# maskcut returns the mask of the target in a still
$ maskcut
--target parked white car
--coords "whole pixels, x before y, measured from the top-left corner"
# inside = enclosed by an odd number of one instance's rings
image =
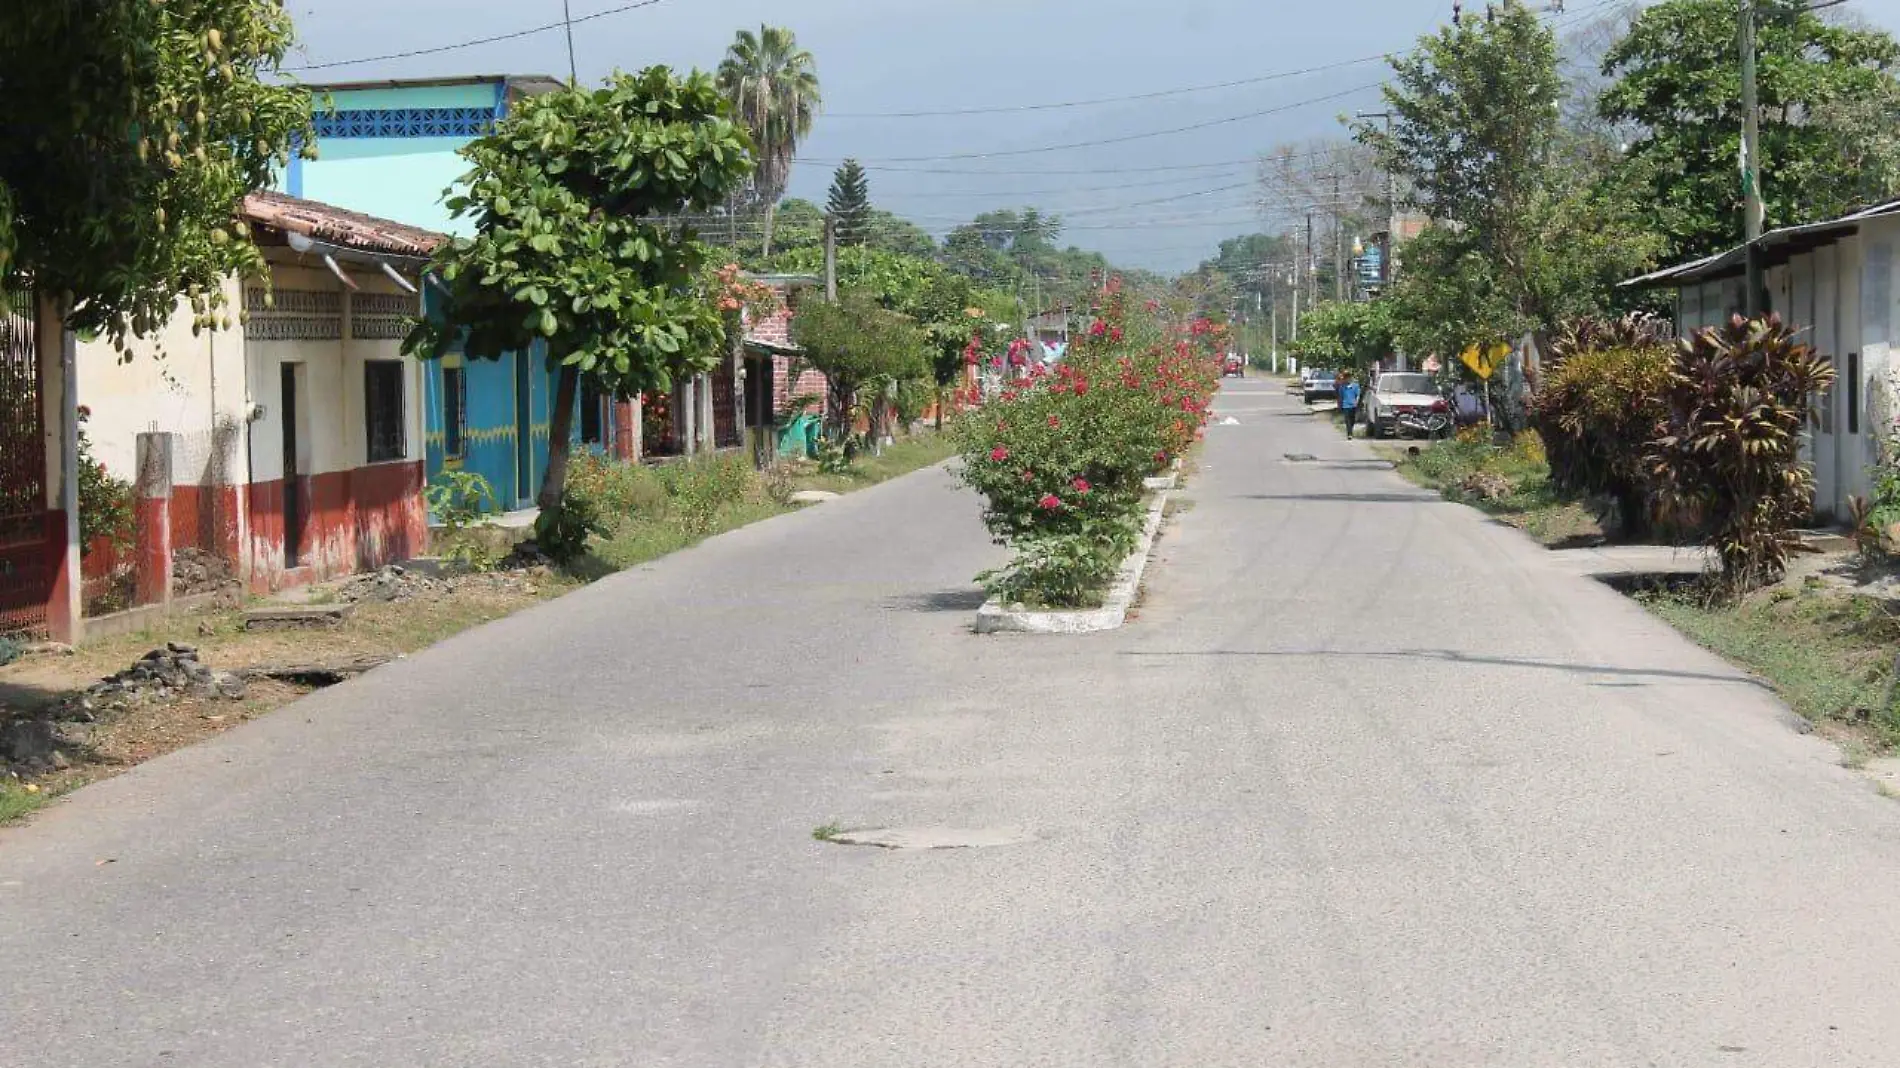
[[[1420,372],[1388,372],[1378,375],[1361,402],[1369,435],[1375,438],[1403,435],[1438,436],[1449,432],[1452,420],[1449,403],[1438,393],[1432,375]]]

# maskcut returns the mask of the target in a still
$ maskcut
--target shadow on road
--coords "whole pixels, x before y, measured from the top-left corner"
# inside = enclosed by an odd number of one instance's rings
[[[1449,663],[1531,668],[1581,675],[1602,675],[1638,678],[1674,679],[1739,684],[1772,691],[1765,682],[1739,674],[1722,674],[1655,668],[1618,667],[1524,658],[1478,655],[1443,649],[1357,650],[1287,650],[1127,651],[1126,656],[1189,658],[1214,657],[1310,658],[1433,660]],[[1632,682],[1606,685],[1640,686],[1648,683]]]
[[[986,600],[986,593],[979,588],[961,588],[899,597],[887,603],[886,607],[902,610],[921,612],[973,612],[980,608]]]
[[[1238,499],[1272,501],[1327,501],[1369,503],[1422,503],[1439,502],[1443,500],[1439,495],[1421,492],[1409,493],[1387,492],[1369,492],[1365,493],[1259,494],[1240,495]]]

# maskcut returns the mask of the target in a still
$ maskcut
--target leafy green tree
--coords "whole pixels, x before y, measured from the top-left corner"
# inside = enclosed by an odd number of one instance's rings
[[[467,191],[447,201],[455,216],[473,215],[476,235],[451,242],[436,254],[434,267],[447,287],[437,315],[417,325],[406,347],[435,358],[458,344],[470,358],[495,359],[542,342],[559,373],[550,422],[551,457],[538,500],[543,510],[558,511],[562,503],[571,420],[581,374],[616,397],[669,388],[677,373],[708,370],[720,357],[725,329],[721,314],[699,279],[705,250],[692,234],[660,225],[655,216],[719,204],[752,169],[745,133],[729,117],[729,106],[709,76],[696,72],[681,78],[663,66],[632,75],[618,74],[597,91],[571,88],[524,100],[488,135],[462,149],[473,168],[464,178]]]
[[[1302,318],[1300,337],[1291,343],[1291,351],[1305,365],[1354,371],[1363,375],[1374,363],[1392,358],[1395,342],[1394,305],[1387,300],[1358,302],[1324,302]]]
[[[1640,131],[1630,145],[1627,166],[1645,191],[1635,202],[1643,225],[1664,235],[1671,259],[1689,259],[1742,241],[1741,191],[1737,168],[1742,123],[1735,0],[1665,0],[1647,7],[1605,57],[1602,70],[1617,79],[1598,100],[1605,120],[1633,125]],[[1900,47],[1887,33],[1825,20],[1811,10],[1810,0],[1752,0],[1758,12],[1758,90],[1761,107],[1762,194],[1770,226],[1829,217],[1892,194],[1900,185],[1900,85],[1894,75]]]
[[[828,195],[827,211],[833,217],[837,242],[841,245],[859,246],[867,243],[872,209],[866,172],[855,159],[846,159],[836,170]]]
[[[1557,71],[1554,35],[1526,5],[1507,3],[1492,17],[1467,19],[1421,38],[1418,49],[1390,60],[1394,78],[1383,91],[1392,118],[1390,131],[1368,121],[1355,127],[1355,137],[1373,148],[1382,169],[1400,176],[1410,191],[1408,201],[1435,220],[1461,230],[1473,248],[1497,268],[1499,280],[1510,290],[1507,306],[1520,315],[1528,312],[1528,294],[1512,281],[1522,277],[1533,254],[1537,228],[1534,211],[1541,198],[1558,132],[1558,101],[1563,88]]]
[[[1558,120],[1562,87],[1553,35],[1524,5],[1506,4],[1490,19],[1470,19],[1423,38],[1417,51],[1392,61],[1396,82],[1385,90],[1393,128],[1362,122],[1354,132],[1409,189],[1408,201],[1440,224],[1402,248],[1397,282],[1391,293],[1396,341],[1407,351],[1451,359],[1468,344],[1511,339],[1527,331],[1548,331],[1566,317],[1603,310],[1614,296],[1613,284],[1649,263],[1658,248],[1633,209],[1638,192],[1618,170],[1615,149],[1600,130],[1567,129]]]
[[[182,293],[202,324],[220,317],[221,284],[230,273],[262,271],[263,261],[233,214],[244,194],[268,184],[273,167],[284,165],[311,121],[307,93],[279,78],[280,65],[294,38],[290,15],[274,0],[199,0],[193,3],[153,3],[148,0],[98,0],[88,3],[13,3],[0,12],[0,267],[0,279],[14,285],[29,274],[36,288],[63,296],[71,329],[101,332],[124,350],[127,334],[151,334],[170,318]]]
[[[813,54],[798,46],[792,30],[763,24],[758,32],[739,30],[717,70],[718,85],[751,135],[758,162],[753,187],[764,207],[763,256],[772,255],[775,212],[787,184],[800,142],[809,135],[822,99]]]
[[[872,208],[868,213],[866,225],[866,244],[870,247],[899,254],[917,257],[933,257],[938,253],[937,243],[928,232],[906,219],[886,210]]]
[[[877,401],[885,386],[928,377],[930,343],[915,319],[883,307],[870,292],[846,292],[839,302],[804,302],[792,321],[794,338],[811,365],[826,375],[829,385],[825,419],[836,441],[847,438],[854,413],[862,410],[869,418],[873,435],[877,435],[881,407]]]

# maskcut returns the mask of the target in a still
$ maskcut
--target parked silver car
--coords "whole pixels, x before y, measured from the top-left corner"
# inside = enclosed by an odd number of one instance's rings
[[[1369,436],[1374,438],[1411,435],[1433,437],[1448,433],[1453,422],[1449,404],[1438,392],[1432,376],[1421,372],[1387,372],[1377,376],[1361,401]]]
[[[1301,387],[1304,402],[1310,404],[1318,400],[1337,398],[1337,391],[1332,372],[1315,368],[1303,372]]]

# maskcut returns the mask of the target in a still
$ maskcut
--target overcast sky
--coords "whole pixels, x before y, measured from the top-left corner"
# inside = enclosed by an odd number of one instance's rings
[[[939,234],[980,210],[1035,204],[1068,220],[1065,242],[1101,250],[1118,263],[1173,271],[1209,257],[1220,238],[1261,228],[1246,161],[1277,144],[1335,134],[1341,114],[1377,106],[1381,63],[1353,61],[1404,48],[1449,16],[1450,0],[933,0],[669,0],[613,13],[628,0],[571,0],[576,59],[582,81],[657,63],[712,68],[737,28],[766,21],[791,28],[816,58],[826,103],[793,177],[791,194],[821,200],[836,162],[853,155],[870,169],[873,200]],[[563,0],[289,0],[303,41],[298,64],[320,64],[447,45],[560,21]],[[308,81],[483,73],[567,73],[565,35],[557,30],[447,52],[298,71]],[[1243,86],[1076,107],[1023,110],[1024,105],[1092,101],[1309,70]],[[1882,27],[1900,30],[1900,0],[1853,0],[1850,8]],[[1607,0],[1568,0],[1566,13],[1544,16],[1560,26],[1584,24],[1609,9]],[[898,113],[982,108],[1018,108],[985,114],[883,117]],[[1204,122],[1203,128],[1143,137]]]

